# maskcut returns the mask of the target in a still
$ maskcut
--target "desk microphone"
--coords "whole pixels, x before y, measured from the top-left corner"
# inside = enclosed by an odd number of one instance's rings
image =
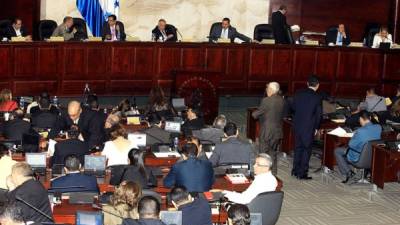
[[[27,202],[18,196],[15,196],[15,199],[23,203],[35,211],[39,213],[48,219],[54,222],[54,219],[50,216],[45,213],[39,209]]]
[[[179,35],[182,41],[183,37],[183,36],[180,31],[176,28],[176,31]]]
[[[125,219],[125,218],[121,216],[116,214],[103,209],[103,208],[99,206],[96,204],[92,204],[92,208],[100,210],[104,213],[106,213],[119,218],[124,219]]]

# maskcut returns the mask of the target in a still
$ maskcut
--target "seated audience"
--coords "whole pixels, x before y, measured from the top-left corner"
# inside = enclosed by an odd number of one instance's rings
[[[186,188],[189,192],[204,192],[210,190],[214,181],[214,172],[211,164],[209,161],[201,160],[197,158],[198,150],[195,144],[187,143],[182,148],[183,161],[175,163],[168,174],[164,180],[164,187],[171,188],[175,186],[182,186]]]
[[[132,181],[138,184],[144,189],[146,189],[152,186],[152,187],[157,186],[157,180],[155,176],[153,174],[150,168],[147,168],[144,163],[144,156],[146,152],[143,150],[133,148],[129,151],[128,155],[129,161],[129,166],[127,166],[122,178],[123,181]]]
[[[222,39],[230,39],[230,40],[232,44],[235,40],[237,38],[245,42],[250,42],[253,40],[252,39],[238,32],[230,23],[230,19],[228,18],[224,18],[221,24],[213,27],[213,28],[210,33],[210,41],[216,41],[221,38]]]
[[[356,130],[348,145],[348,148],[340,147],[335,149],[335,156],[338,167],[341,174],[347,178],[342,182],[347,183],[350,179],[354,177],[355,173],[351,170],[351,163],[354,163],[358,161],[364,147],[364,145],[373,140],[377,140],[381,138],[382,127],[378,124],[374,124],[372,121],[371,113],[365,111],[361,111],[359,115],[359,122],[362,126]]]
[[[87,144],[79,139],[79,131],[72,129],[70,129],[66,134],[66,140],[63,140],[55,144],[55,150],[52,159],[52,165],[57,164],[64,164],[65,158],[70,155],[75,155],[79,160],[82,165],[84,164],[84,156],[89,153],[89,148]]]
[[[17,204],[8,204],[4,206],[0,212],[0,224],[5,225],[42,225],[42,223],[36,223],[33,221],[25,221],[24,217],[24,213],[25,213],[21,207],[16,205]]]
[[[381,43],[390,43],[390,47],[392,46],[393,42],[392,35],[388,33],[388,28],[386,27],[381,27],[379,33],[378,33],[374,36],[372,48],[379,48]]]
[[[221,143],[216,145],[214,150],[209,160],[214,167],[227,165],[234,164],[246,164],[251,165],[254,159],[254,155],[252,147],[250,143],[247,143],[238,139],[239,132],[235,124],[231,122],[228,122],[224,129],[226,140]]]
[[[210,206],[208,202],[205,198],[199,197],[194,199],[187,190],[183,187],[174,187],[170,193],[170,198],[172,203],[177,210],[182,212],[182,225],[212,225],[211,216],[211,210]]]
[[[202,141],[205,141],[210,142],[214,144],[221,143],[224,136],[224,132],[223,130],[226,125],[227,121],[225,116],[224,115],[220,115],[215,118],[213,125],[214,126],[210,127],[204,128],[200,130],[195,130],[193,131],[193,135]]]
[[[65,158],[64,166],[64,170],[66,175],[61,176],[56,178],[51,181],[51,188],[57,188],[53,191],[62,193],[71,192],[99,192],[97,181],[96,177],[88,175],[81,173],[82,168],[80,163],[79,158],[74,155],[70,155]]]
[[[120,165],[124,165],[128,164],[128,155],[129,151],[133,148],[137,148],[136,144],[127,139],[127,134],[125,129],[119,124],[118,124],[111,128],[110,132],[110,136],[111,140],[106,142],[104,146],[103,150],[101,154],[107,157],[107,166]]]
[[[6,180],[9,175],[11,175],[11,169],[13,165],[17,163],[17,162],[13,160],[10,154],[8,149],[4,144],[0,144],[0,172],[1,170],[0,177],[0,189],[7,189],[7,185]]]
[[[255,176],[253,181],[251,184],[244,192],[240,193],[228,191],[224,191],[225,197],[229,199],[229,201],[242,204],[246,204],[250,203],[253,199],[257,197],[257,195],[262,193],[267,192],[275,191],[278,184],[277,180],[271,171],[272,164],[272,160],[270,156],[265,153],[260,153],[256,159],[254,166],[254,172]]]
[[[122,225],[166,225],[159,219],[160,209],[160,204],[156,198],[151,196],[146,196],[142,198],[141,198],[138,204],[138,208],[139,218],[138,220],[134,220],[129,218],[122,221]]]
[[[208,160],[206,153],[203,151],[201,142],[200,141],[197,137],[191,136],[190,136],[186,138],[187,143],[190,143],[195,144],[198,150],[197,158],[203,160]]]
[[[74,38],[75,34],[77,33],[77,29],[75,28],[73,28],[73,18],[69,16],[67,16],[63,18],[63,23],[58,26],[53,32],[52,37],[63,37],[65,41],[68,41]]]
[[[17,207],[21,207],[23,212],[23,221],[46,222],[52,222],[51,220],[28,206],[18,199],[21,199],[25,201],[38,209],[47,215],[52,217],[52,212],[48,196],[47,190],[43,186],[40,181],[34,179],[32,169],[30,165],[24,162],[19,162],[12,166],[12,170],[11,174],[7,179],[7,184],[9,191],[7,195],[11,203],[16,204]]]
[[[157,144],[162,144],[171,143],[171,133],[163,129],[162,128],[162,120],[158,113],[152,113],[151,115],[150,113],[148,120],[150,127],[142,131],[142,132],[146,134],[146,144],[147,146],[151,146]]]
[[[3,89],[0,93],[0,112],[9,112],[13,111],[18,108],[18,104],[16,101],[12,100],[12,94],[10,90],[8,89]]]
[[[24,133],[25,134],[30,133],[31,129],[31,124],[28,122],[24,120],[24,114],[22,110],[18,109],[15,109],[11,115],[10,120],[5,122],[1,125],[1,129],[0,131],[5,138],[11,140],[17,141],[21,141]]]
[[[126,37],[125,31],[124,30],[124,26],[122,22],[118,21],[116,15],[109,15],[107,20],[108,21],[103,24],[102,33],[102,38],[103,40],[112,41],[125,41]]]
[[[104,224],[111,225],[120,225],[122,222],[122,218],[139,219],[139,215],[137,210],[138,202],[141,197],[142,193],[140,185],[133,182],[122,182],[115,190],[110,200],[110,204],[103,206],[104,214]]]
[[[177,40],[176,29],[172,26],[168,24],[167,24],[165,19],[161,19],[158,21],[158,25],[152,30],[152,39],[153,41],[162,42],[176,42]]]
[[[187,110],[187,118],[183,125],[182,126],[182,132],[183,132],[185,136],[190,136],[194,133],[191,133],[195,130],[199,130],[203,128],[204,128],[204,121],[202,117],[201,118],[201,113],[199,108],[195,108],[191,107]]]
[[[249,208],[245,205],[241,204],[234,204],[228,208],[227,215],[228,213],[228,218],[227,225],[250,225],[251,223],[251,219],[250,212]]]
[[[156,86],[151,89],[149,97],[149,100],[146,111],[146,115],[152,114],[153,113],[157,113],[163,120],[167,120],[169,118],[173,117],[174,115],[173,111],[165,96],[164,92],[160,86]]]
[[[349,34],[346,32],[345,25],[343,24],[339,24],[337,28],[338,29],[334,31],[336,32],[327,32],[327,37],[328,45],[345,46],[351,45],[350,44],[351,42]]]
[[[26,29],[22,24],[22,20],[19,18],[15,18],[12,24],[12,26],[10,26],[7,32],[7,38],[10,39],[13,37],[24,37],[26,41],[32,41],[32,37],[29,35],[28,34]]]

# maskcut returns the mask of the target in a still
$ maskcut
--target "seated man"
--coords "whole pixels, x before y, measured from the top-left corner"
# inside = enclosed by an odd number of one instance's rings
[[[52,222],[50,219],[35,210],[27,205],[22,201],[24,201],[35,207],[41,211],[49,217],[52,217],[52,212],[48,196],[47,190],[43,186],[40,181],[35,180],[33,177],[33,173],[32,169],[30,165],[24,162],[20,162],[15,164],[12,169],[11,175],[7,179],[7,185],[9,189],[8,196],[11,202],[22,208],[23,212],[23,221],[46,222]]]
[[[139,220],[134,220],[129,218],[122,221],[122,225],[166,225],[159,219],[160,209],[160,204],[155,197],[149,196],[145,196],[140,199],[138,206]]]
[[[84,164],[84,156],[89,153],[89,149],[87,143],[83,142],[84,141],[79,140],[79,131],[72,129],[70,129],[66,134],[66,140],[63,140],[55,144],[55,150],[52,159],[52,165],[57,164],[64,164],[65,160],[66,157],[70,155],[75,155],[79,160],[81,164]]]
[[[214,126],[210,127],[204,128],[200,130],[194,130],[192,135],[198,138],[202,141],[206,141],[210,142],[214,144],[221,143],[222,139],[224,136],[224,132],[223,130],[226,125],[226,118],[224,115],[220,115],[215,118],[213,125]]]
[[[238,32],[235,28],[231,26],[229,18],[224,18],[222,21],[221,25],[216,26],[215,25],[211,31],[210,36],[210,41],[216,41],[220,38],[223,39],[230,39],[230,40],[232,44],[236,38],[237,38],[245,42],[250,42],[253,40],[252,39]]]
[[[182,149],[183,161],[175,163],[168,174],[164,180],[164,187],[171,188],[175,186],[183,186],[190,192],[205,192],[211,189],[214,179],[214,172],[211,164],[209,161],[201,160],[197,158],[198,150],[195,144],[190,143],[183,145]]]
[[[52,37],[63,37],[65,41],[68,41],[74,38],[74,36],[77,31],[75,28],[72,28],[74,24],[73,23],[73,18],[69,16],[67,16],[63,19],[63,23],[56,28],[53,32]]]
[[[228,191],[224,191],[225,196],[230,201],[241,204],[247,204],[251,202],[257,195],[262,193],[267,192],[275,191],[278,184],[277,180],[271,172],[272,162],[271,158],[267,153],[262,153],[257,156],[254,166],[254,170],[255,178],[251,184],[244,192],[240,193]]]
[[[345,46],[351,45],[350,44],[351,42],[349,34],[347,33],[346,32],[344,24],[339,24],[337,28],[338,29],[331,32],[327,32],[327,39],[328,45]]]
[[[250,225],[251,223],[251,219],[250,212],[249,208],[245,205],[241,204],[234,204],[227,209],[228,218],[227,223],[227,225]]]
[[[192,135],[192,131],[195,130],[199,130],[203,128],[204,128],[204,121],[202,117],[200,117],[200,109],[191,107],[187,111],[187,119],[183,125],[182,126],[182,130],[185,136],[189,136]]]
[[[226,138],[226,140],[221,143],[216,145],[214,150],[209,160],[214,167],[227,165],[234,164],[246,164],[251,165],[254,159],[254,155],[253,150],[251,144],[242,141],[238,139],[239,132],[235,124],[230,122],[225,126],[224,131]]]
[[[23,134],[29,133],[31,130],[31,124],[23,119],[24,118],[24,114],[22,110],[18,109],[17,109],[13,111],[11,118],[11,120],[4,122],[6,123],[1,124],[1,129],[0,131],[5,138],[10,140],[21,141],[22,139]]]
[[[171,201],[174,206],[178,211],[182,211],[182,225],[212,225],[211,216],[211,210],[210,206],[205,198],[194,198],[187,192],[186,188],[182,187],[175,187],[171,190],[170,195]]]
[[[375,34],[373,41],[372,49],[373,48],[379,48],[381,43],[389,43],[391,48],[392,44],[393,46],[393,39],[391,34],[389,34],[388,29],[387,27],[381,27],[379,33]]]
[[[40,98],[39,102],[37,106],[31,108],[31,116],[32,126],[38,128],[52,128],[55,124],[57,120],[59,114],[58,109],[54,106],[50,104],[50,99],[48,98]]]
[[[152,30],[152,39],[153,41],[162,42],[175,42],[177,41],[176,30],[172,25],[166,24],[166,23],[165,19],[161,19],[158,21],[158,25]]]
[[[358,161],[364,147],[364,145],[373,140],[377,140],[381,138],[382,127],[377,124],[373,124],[371,121],[371,114],[366,111],[361,111],[359,115],[359,123],[363,126],[356,130],[353,136],[349,142],[347,149],[342,147],[335,149],[335,155],[336,161],[338,165],[339,170],[342,175],[347,176],[343,183],[347,183],[355,174],[351,169],[351,162],[355,163]]]
[[[51,182],[51,188],[57,188],[53,190],[62,193],[69,192],[99,192],[98,186],[97,184],[97,180],[95,176],[86,175],[81,173],[81,165],[79,160],[75,155],[71,155],[66,157],[64,165],[65,175],[54,179]]]
[[[122,22],[118,21],[117,22],[117,17],[114,15],[109,15],[108,18],[107,22],[104,23],[102,30],[102,38],[103,40],[112,41],[125,41],[126,37],[125,31],[124,30],[124,26]]]
[[[0,224],[7,225],[28,225],[26,224],[33,225],[40,225],[43,223],[36,223],[33,221],[25,221],[24,218],[24,213],[23,209],[15,204],[6,204],[2,209],[0,213]]]
[[[22,24],[22,20],[19,18],[15,18],[11,27],[9,27],[8,31],[7,38],[10,39],[13,37],[24,37],[26,41],[32,41],[32,37],[29,35],[28,34],[26,29]]]
[[[161,128],[162,124],[162,121],[160,116],[156,113],[151,113],[148,119],[148,120],[150,127],[142,131],[142,132],[146,134],[146,144],[147,146],[151,146],[157,144],[161,144],[170,143],[171,141],[171,133]]]

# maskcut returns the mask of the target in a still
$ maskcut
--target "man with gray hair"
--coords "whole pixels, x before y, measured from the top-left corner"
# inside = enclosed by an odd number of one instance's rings
[[[271,156],[273,163],[272,172],[275,176],[277,173],[277,156],[283,135],[282,126],[284,105],[284,101],[283,97],[279,95],[280,87],[279,83],[275,82],[271,82],[267,84],[266,91],[266,95],[268,96],[264,98],[261,103],[257,110],[252,113],[253,118],[259,119],[260,125],[259,148],[259,152],[263,153],[267,153]]]
[[[0,215],[0,224],[7,225],[28,225],[26,224],[33,225],[39,225],[43,223],[36,223],[32,221],[25,221],[23,214],[23,209],[15,204],[8,204],[1,210]]]
[[[249,187],[244,192],[240,193],[228,191],[223,191],[226,198],[235,203],[243,204],[247,204],[251,202],[259,194],[266,192],[275,191],[278,184],[277,180],[271,172],[270,168],[272,167],[273,163],[271,158],[267,153],[262,153],[257,156],[254,166],[254,171],[255,177],[253,181]]]
[[[211,127],[204,128],[200,130],[195,130],[192,132],[194,137],[195,136],[201,141],[212,142],[210,143],[216,144],[221,143],[221,141],[224,136],[224,132],[223,130],[227,122],[227,121],[225,116],[221,114],[216,117],[213,123],[213,126]]]

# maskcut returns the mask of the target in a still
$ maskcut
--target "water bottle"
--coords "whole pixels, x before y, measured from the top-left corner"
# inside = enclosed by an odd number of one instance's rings
[[[58,107],[58,100],[57,96],[54,96],[53,99],[53,105],[57,107]]]
[[[20,103],[19,101],[20,107],[23,111],[25,106],[25,101],[24,97],[20,97]]]
[[[176,151],[178,151],[179,141],[178,137],[175,137],[173,141],[174,149]]]

